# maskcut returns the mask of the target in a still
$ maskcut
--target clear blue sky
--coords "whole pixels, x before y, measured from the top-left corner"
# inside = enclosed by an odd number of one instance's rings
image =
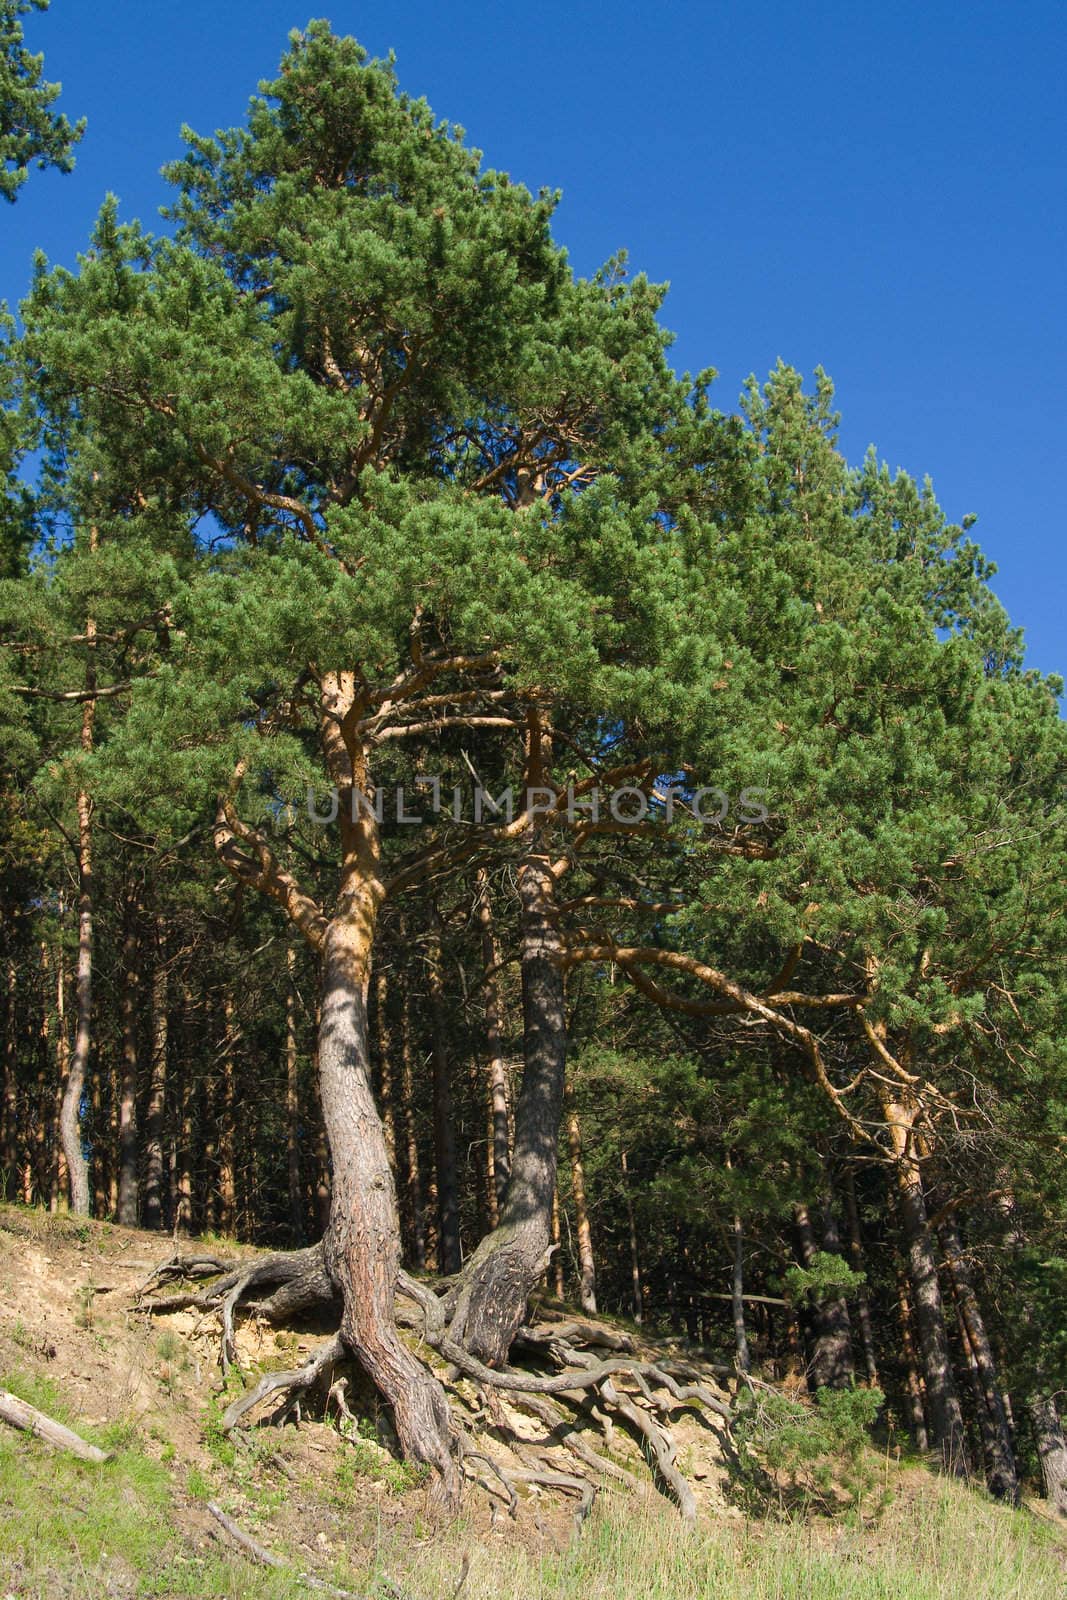
[[[0,296],[15,302],[24,291],[33,247],[71,264],[107,189],[118,193],[124,213],[151,222],[166,192],[157,171],[177,150],[183,120],[204,132],[239,121],[258,79],[273,73],[290,29],[321,13],[379,55],[394,47],[402,85],[463,126],[491,163],[527,183],[565,191],[555,230],[583,273],[625,245],[635,266],[672,285],[665,312],[680,367],[716,366],[718,405],[730,409],[748,372],[765,373],[779,356],[807,372],[821,362],[837,382],[845,452],[855,460],[871,441],[889,463],[932,478],[950,517],[978,513],[976,536],[1000,568],[995,588],[1027,636],[1029,663],[1047,672],[1067,670],[1064,447],[1067,382],[1067,117],[1067,8],[1050,0],[993,3],[725,0],[506,5],[500,0],[358,0],[225,0],[54,0],[51,12],[27,18],[28,39],[64,86],[63,109],[90,119],[75,175],[34,174],[14,207],[0,211]]]

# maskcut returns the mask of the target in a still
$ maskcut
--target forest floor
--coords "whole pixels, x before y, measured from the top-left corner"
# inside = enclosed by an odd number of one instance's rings
[[[572,1496],[527,1482],[513,1516],[500,1498],[471,1487],[460,1520],[441,1522],[424,1486],[387,1448],[388,1425],[353,1379],[346,1394],[354,1419],[323,1418],[321,1405],[297,1421],[230,1437],[221,1428],[222,1413],[244,1380],[302,1363],[330,1330],[274,1330],[247,1320],[238,1330],[239,1372],[221,1378],[215,1321],[187,1312],[151,1317],[136,1307],[137,1288],[172,1249],[160,1235],[0,1205],[0,1388],[8,1389],[114,1454],[102,1465],[82,1463],[28,1435],[0,1426],[0,1599],[122,1596],[295,1600],[323,1588],[387,1600],[711,1600],[1051,1600],[1067,1593],[1067,1531],[1043,1515],[1039,1502],[1013,1514],[974,1490],[935,1477],[924,1465],[871,1456],[886,1509],[874,1519],[743,1515],[737,1503],[717,1432],[689,1414],[675,1427],[680,1463],[698,1498],[698,1524],[690,1531],[653,1483],[634,1441],[590,1433],[598,1453],[638,1482],[609,1484],[579,1529]],[[507,1458],[567,1475],[576,1458],[528,1417],[528,1430],[511,1410],[508,1422],[526,1435]],[[275,1570],[257,1565],[219,1524],[213,1505],[284,1565]],[[253,1253],[211,1241],[220,1254]]]

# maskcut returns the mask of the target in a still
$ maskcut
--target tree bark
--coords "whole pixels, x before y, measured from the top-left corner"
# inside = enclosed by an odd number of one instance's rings
[[[547,837],[534,825],[518,869],[524,1044],[524,1072],[515,1121],[514,1151],[508,1188],[498,1227],[483,1239],[469,1262],[452,1305],[452,1335],[488,1366],[501,1366],[525,1314],[527,1301],[552,1256],[552,1210],[556,1187],[559,1136],[563,1107],[567,1055],[562,943],[555,917],[555,882]],[[531,707],[528,718],[525,784],[527,794],[542,787],[550,755],[550,743],[538,710]]]
[[[87,1215],[90,1209],[89,1172],[82,1141],[81,1108],[89,1062],[92,1018],[94,885],[92,867],[91,800],[85,789],[79,788],[76,801],[77,823],[76,859],[78,883],[78,956],[76,986],[76,1033],[60,1113],[60,1132],[68,1172],[71,1210],[76,1214]],[[95,619],[88,616],[86,624],[87,655],[86,686],[88,697],[83,704],[80,743],[83,754],[92,754],[94,738],[96,668],[92,643],[96,635]],[[96,528],[90,529],[89,550],[97,549]]]
[[[427,1252],[425,1208],[415,1110],[415,1078],[410,994],[405,987],[401,1012],[401,1085],[405,1162],[405,1197],[410,1227],[411,1259],[416,1272],[426,1270]]]
[[[525,1069],[516,1113],[514,1154],[510,1179],[498,1227],[483,1240],[469,1262],[454,1308],[452,1332],[474,1356],[491,1366],[502,1366],[525,1313],[527,1301],[552,1256],[552,1215],[566,1066],[564,991],[559,935],[552,916],[554,884],[547,850],[543,846],[526,854],[518,870],[521,933]]]
[[[92,1014],[94,911],[92,861],[91,802],[85,790],[79,790],[77,798],[78,943],[76,986],[76,1031],[60,1113],[60,1134],[68,1175],[71,1211],[82,1216],[90,1213],[89,1169],[83,1146],[81,1117],[92,1039]],[[83,710],[82,749],[91,752],[94,701],[87,701]]]
[[[883,1097],[883,1113],[893,1142],[897,1213],[904,1236],[923,1373],[927,1415],[933,1444],[940,1452],[945,1469],[957,1475],[969,1474],[965,1429],[950,1358],[935,1251],[927,1217],[919,1163],[914,1147],[913,1129],[916,1108],[901,1101],[894,1101],[887,1092]]]
[[[136,1113],[139,1066],[139,1014],[137,1001],[139,990],[138,902],[132,890],[125,900],[123,936],[123,985],[121,999],[122,1050],[118,1113],[118,1188],[116,1214],[120,1225],[137,1227],[139,1214],[138,1171],[138,1137]]]
[[[595,1261],[585,1185],[580,1124],[572,1089],[565,1091],[568,1105],[567,1119],[568,1146],[571,1168],[573,1197],[575,1208],[579,1265],[579,1297],[581,1306],[587,1313],[595,1314],[597,1310]]]
[[[294,1244],[301,1246],[305,1241],[304,1211],[299,1138],[300,1101],[299,1088],[299,1060],[297,1026],[296,951],[291,944],[286,953],[287,971],[286,1000],[286,1129],[288,1196],[290,1230]]]
[[[904,1276],[901,1271],[898,1286],[898,1299],[901,1333],[901,1345],[905,1366],[905,1399],[908,1412],[909,1429],[914,1447],[921,1452],[926,1452],[929,1447],[929,1438],[925,1414],[923,1390],[912,1330],[913,1319]]]
[[[18,1103],[16,1067],[17,1049],[17,972],[14,960],[8,962],[4,1030],[2,1099],[0,1099],[0,1197],[8,1198],[15,1193],[17,1177],[17,1107]]]
[[[850,1166],[846,1171],[844,1184],[846,1214],[849,1232],[849,1253],[851,1268],[857,1273],[865,1271],[865,1258],[856,1197],[854,1174]],[[869,1285],[865,1282],[857,1289],[857,1317],[860,1333],[860,1339],[868,1381],[873,1386],[877,1386],[879,1381],[870,1310]]]
[[[853,1380],[854,1370],[851,1346],[851,1329],[846,1303],[841,1296],[815,1303],[812,1318],[815,1334],[810,1371],[811,1389],[828,1388],[838,1389],[848,1387]],[[815,1237],[809,1209],[804,1205],[798,1205],[795,1212],[799,1255],[804,1268],[812,1268],[816,1253]],[[836,1253],[837,1235],[830,1198],[826,1196],[823,1203],[824,1225],[824,1244],[829,1253]]]
[[[434,926],[428,940],[428,983],[431,1019],[433,1076],[432,1083],[433,1125],[438,1227],[438,1270],[449,1277],[460,1271],[462,1262],[459,1215],[459,1195],[450,1062],[449,1058],[440,932]]]
[[[1043,1392],[1033,1392],[1027,1403],[1027,1410],[1040,1463],[1045,1496],[1051,1506],[1059,1515],[1067,1517],[1067,1445],[1056,1400]]]
[[[164,1130],[167,1069],[168,1025],[168,980],[160,937],[157,943],[151,995],[151,1060],[148,1095],[145,1113],[145,1144],[146,1156],[144,1194],[144,1226],[150,1229],[162,1229],[166,1224],[165,1191]]]
[[[737,1367],[740,1373],[747,1374],[751,1373],[751,1357],[746,1328],[744,1304],[744,1239],[741,1215],[735,1214],[732,1222],[733,1246],[733,1261],[731,1302]]]
[[[634,1209],[630,1189],[627,1151],[623,1149],[620,1156],[622,1190],[627,1223],[630,1258],[630,1269],[633,1319],[639,1326],[643,1320],[643,1294],[638,1237]]]
[[[478,873],[478,911],[481,935],[485,996],[485,1018],[487,1053],[488,1122],[487,1169],[489,1206],[491,1226],[497,1227],[509,1179],[511,1155],[509,1133],[507,1079],[503,1051],[503,1005],[498,977],[499,955],[493,921],[488,872],[484,867]]]
[[[964,1255],[954,1221],[950,1217],[941,1223],[938,1231],[955,1294],[961,1324],[973,1359],[978,1389],[978,1409],[988,1488],[994,1496],[1018,1505],[1019,1493],[1018,1476],[1006,1411],[990,1343],[969,1266]]]
[[[235,1111],[235,1053],[237,1038],[234,1001],[228,990],[223,997],[222,1006],[221,1075],[215,1086],[213,1105],[218,1166],[218,1227],[224,1235],[233,1236],[236,1231]]]
[[[333,1194],[325,1247],[327,1265],[343,1296],[342,1336],[392,1410],[405,1459],[427,1464],[436,1472],[445,1501],[456,1502],[459,1490],[458,1473],[450,1446],[451,1428],[446,1398],[440,1384],[399,1339],[394,1318],[394,1299],[400,1264],[399,1229],[393,1180],[383,1129],[371,1091],[366,1006],[371,941],[375,912],[373,885],[352,885],[348,915],[331,921],[324,940],[321,1027],[319,1041],[319,1073],[323,1112],[331,1153]]]

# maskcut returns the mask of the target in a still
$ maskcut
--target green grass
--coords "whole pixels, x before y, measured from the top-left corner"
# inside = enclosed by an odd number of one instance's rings
[[[378,1567],[415,1600],[441,1600],[454,1592],[465,1553],[471,1560],[462,1600],[1063,1600],[1067,1587],[1067,1532],[1025,1511],[1013,1515],[978,1493],[911,1468],[901,1475],[895,1502],[875,1527],[850,1527],[816,1518],[788,1523],[725,1517],[687,1533],[666,1504],[606,1497],[564,1553],[537,1536],[535,1506],[524,1506],[518,1531],[505,1521],[495,1531],[463,1522],[436,1531],[425,1519],[423,1494],[417,1487],[403,1495],[404,1514],[379,1526]],[[165,1462],[131,1423],[83,1431],[117,1454],[102,1467],[81,1463],[15,1431],[0,1431],[0,1596],[29,1600],[98,1600],[193,1600],[213,1596],[240,1600],[307,1600],[298,1572],[271,1572],[199,1537],[195,1543],[179,1530],[178,1515],[205,1525],[204,1501],[240,1489],[238,1520],[281,1557],[287,1553],[263,1522],[279,1490],[242,1457],[229,1471],[216,1460],[207,1474],[174,1457]],[[65,1414],[54,1384],[15,1373],[0,1382],[60,1418]],[[342,1475],[319,1485],[324,1504],[354,1491],[366,1464],[350,1444]],[[367,1596],[387,1593],[365,1572],[336,1569],[333,1581]]]

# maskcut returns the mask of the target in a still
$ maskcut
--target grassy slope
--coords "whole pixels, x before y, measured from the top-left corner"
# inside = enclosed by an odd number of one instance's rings
[[[0,1597],[136,1597],[280,1600],[310,1593],[296,1574],[302,1568],[365,1595],[392,1594],[384,1574],[414,1600],[452,1596],[467,1556],[466,1600],[705,1600],[845,1600],[1051,1600],[1067,1593],[1067,1535],[1032,1512],[1008,1513],[974,1491],[936,1479],[920,1468],[885,1465],[896,1498],[876,1528],[850,1528],[819,1521],[772,1525],[724,1515],[688,1535],[667,1503],[606,1496],[578,1539],[567,1537],[569,1521],[550,1500],[526,1502],[516,1526],[503,1516],[490,1523],[482,1497],[473,1497],[467,1520],[441,1529],[430,1521],[423,1492],[375,1444],[340,1442],[332,1431],[313,1422],[238,1451],[212,1427],[220,1401],[198,1384],[173,1332],[142,1331],[117,1309],[86,1325],[76,1265],[96,1250],[83,1275],[105,1275],[108,1250],[145,1248],[145,1236],[128,1240],[117,1231],[67,1238],[57,1222],[24,1249],[7,1236],[0,1260],[0,1382],[116,1452],[114,1460],[95,1468],[56,1454],[34,1439],[0,1428]],[[294,1564],[293,1577],[259,1569],[217,1539],[205,1502],[215,1498],[265,1545]],[[26,1297],[27,1277],[53,1263],[57,1275]],[[294,1477],[280,1475],[272,1456],[277,1439]],[[107,1393],[108,1362],[123,1375]]]

